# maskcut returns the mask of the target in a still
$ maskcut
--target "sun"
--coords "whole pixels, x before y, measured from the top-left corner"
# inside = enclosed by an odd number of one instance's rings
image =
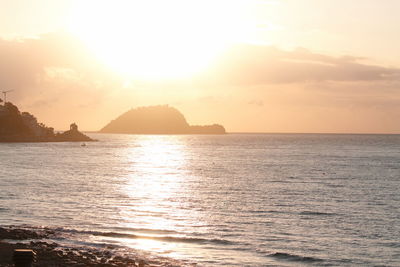
[[[92,51],[106,64],[120,73],[135,77],[152,79],[184,77],[192,75],[203,70],[223,51],[245,32],[247,23],[242,14],[247,1],[204,0],[200,1],[182,0],[115,0],[111,1],[91,0],[85,1],[78,1],[70,17],[69,30],[83,40]]]

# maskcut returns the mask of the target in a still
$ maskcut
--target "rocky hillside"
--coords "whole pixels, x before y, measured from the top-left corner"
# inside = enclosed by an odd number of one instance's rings
[[[63,133],[54,133],[54,129],[38,122],[36,118],[31,114],[27,112],[20,112],[18,107],[7,101],[4,105],[0,105],[0,142],[52,142],[75,141],[93,141],[91,138],[79,132],[77,127],[75,124],[71,124],[70,130]]]

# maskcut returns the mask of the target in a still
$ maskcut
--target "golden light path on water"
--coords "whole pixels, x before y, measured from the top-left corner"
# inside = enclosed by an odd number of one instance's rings
[[[226,251],[223,247],[226,241],[218,232],[216,225],[225,223],[220,221],[223,211],[215,213],[211,212],[212,207],[224,205],[218,195],[208,197],[203,194],[213,189],[208,186],[211,178],[204,174],[204,170],[209,168],[212,161],[206,155],[209,151],[197,146],[195,138],[185,135],[136,135],[126,141],[115,157],[124,163],[121,167],[125,169],[124,176],[118,178],[116,188],[119,188],[121,198],[116,203],[116,208],[118,212],[113,219],[116,224],[111,227],[113,231],[117,231],[117,235],[109,235],[94,238],[101,242],[114,243],[134,249],[138,253],[148,253],[154,256],[159,255],[173,259],[195,262],[202,259],[217,259],[226,257]],[[228,257],[233,260],[238,260],[246,257],[246,252],[238,251]],[[235,214],[231,215],[236,218]]]
[[[127,229],[146,229],[151,231],[146,232],[134,233],[138,238],[127,238],[122,241],[128,246],[154,252],[154,251],[161,252],[170,256],[176,256],[177,251],[182,251],[182,243],[174,242],[166,242],[163,238],[172,236],[179,238],[182,234],[177,228],[177,223],[182,219],[196,222],[196,213],[192,210],[187,210],[180,208],[186,203],[181,203],[182,195],[187,192],[185,180],[187,177],[185,174],[185,166],[187,162],[187,151],[185,140],[178,136],[141,136],[135,139],[135,144],[130,146],[125,152],[129,164],[126,184],[122,189],[128,197],[133,203],[127,203],[120,215],[123,219],[120,226]],[[178,245],[181,249],[177,250]]]

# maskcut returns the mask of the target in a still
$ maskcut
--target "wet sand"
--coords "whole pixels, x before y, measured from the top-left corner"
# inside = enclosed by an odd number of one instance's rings
[[[171,259],[157,260],[146,258],[136,258],[114,255],[111,251],[106,249],[70,248],[63,247],[56,243],[52,242],[44,242],[40,239],[48,239],[56,235],[53,231],[44,229],[43,231],[37,232],[29,230],[4,227],[0,227],[0,266],[14,266],[12,257],[14,249],[32,249],[36,254],[36,259],[33,266],[53,267],[60,266],[134,266],[138,267],[163,266],[187,266]],[[190,266],[197,266],[192,264]]]

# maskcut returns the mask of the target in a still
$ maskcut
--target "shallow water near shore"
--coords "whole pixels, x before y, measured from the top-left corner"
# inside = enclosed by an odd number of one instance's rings
[[[149,253],[157,257],[169,257],[202,266],[396,266],[400,266],[400,135],[234,134],[217,136],[187,135],[127,135],[87,134],[100,141],[83,146],[79,143],[0,143],[0,226],[11,225],[33,229],[50,228],[57,233],[57,242],[69,246],[113,247],[113,253]]]

